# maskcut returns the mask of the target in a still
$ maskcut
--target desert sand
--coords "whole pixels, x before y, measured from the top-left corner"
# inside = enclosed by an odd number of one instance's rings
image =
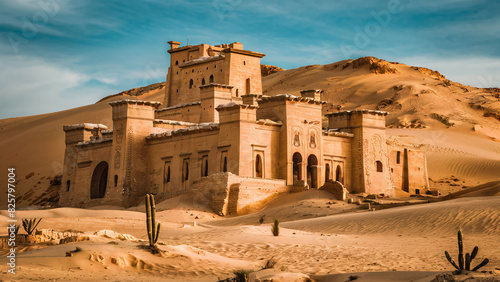
[[[375,109],[389,111],[387,133],[391,139],[415,145],[426,151],[431,188],[439,190],[448,200],[373,211],[335,200],[329,193],[321,191],[308,191],[281,195],[257,213],[231,217],[221,217],[194,202],[188,194],[157,203],[157,218],[162,224],[159,247],[164,251],[162,256],[154,255],[141,247],[147,244],[144,205],[127,209],[107,206],[84,209],[55,207],[60,186],[52,180],[62,172],[64,155],[64,125],[86,122],[112,125],[109,102],[122,99],[162,100],[164,83],[110,96],[94,104],[61,112],[0,120],[0,150],[3,166],[16,168],[18,203],[17,218],[44,218],[37,229],[73,232],[80,241],[61,244],[54,242],[18,246],[17,275],[12,277],[3,266],[0,278],[5,280],[28,281],[158,281],[213,281],[232,277],[235,270],[258,270],[271,258],[277,262],[274,268],[253,274],[258,277],[280,274],[285,281],[292,281],[304,274],[318,281],[347,281],[351,275],[358,277],[357,281],[430,281],[438,274],[454,270],[443,255],[446,249],[457,259],[456,233],[460,228],[464,233],[465,250],[469,252],[477,245],[480,252],[472,265],[487,257],[491,261],[483,270],[500,275],[500,100],[498,89],[475,88],[450,81],[437,72],[373,58],[363,58],[325,65],[316,65],[278,72],[263,78],[264,95],[285,93],[296,94],[305,89],[324,89],[323,99],[332,104],[329,110]],[[282,223],[280,236],[271,236],[271,222],[276,218]],[[1,211],[1,235],[6,235],[6,211]],[[7,250],[2,248],[0,261],[5,267]],[[5,193],[0,198],[0,208],[5,209]],[[66,258],[66,251],[74,251],[78,246],[81,250]],[[0,181],[6,182],[6,174],[1,174]]]
[[[306,191],[283,195],[255,214],[225,218],[216,216],[196,204],[187,196],[180,196],[158,204],[157,216],[162,225],[159,247],[166,252],[161,257],[139,247],[147,244],[144,205],[127,210],[110,207],[100,207],[90,210],[71,208],[18,211],[18,218],[44,217],[38,228],[79,233],[86,240],[58,245],[39,244],[19,247],[16,280],[55,281],[94,281],[102,279],[116,281],[143,281],[161,278],[167,281],[215,281],[233,276],[232,272],[240,269],[259,270],[271,257],[277,261],[271,273],[302,273],[321,281],[345,281],[346,275],[355,273],[366,281],[391,281],[431,281],[438,273],[449,272],[454,269],[443,256],[446,249],[456,257],[456,233],[459,228],[464,232],[465,251],[471,251],[476,244],[480,249],[475,264],[487,256],[491,263],[482,269],[499,274],[500,248],[500,196],[464,197],[446,201],[371,211],[361,209],[356,205],[334,200],[326,191]],[[280,236],[272,236],[270,223],[275,217],[282,221]],[[82,249],[71,257],[64,255],[77,247]],[[495,189],[500,194],[498,184],[475,190]],[[1,279],[12,279],[12,275],[3,270]],[[4,264],[6,251],[4,249],[0,260]],[[6,213],[2,211],[2,225],[6,220]],[[265,221],[260,225],[259,220],[263,215]]]

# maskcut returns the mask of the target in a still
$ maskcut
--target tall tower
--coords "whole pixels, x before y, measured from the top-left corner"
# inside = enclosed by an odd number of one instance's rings
[[[142,196],[147,192],[148,186],[148,167],[146,147],[146,137],[152,133],[154,116],[154,110],[161,104],[158,102],[154,102],[135,100],[121,100],[109,103],[112,107],[113,131],[113,140],[109,173],[114,180],[116,191],[115,197],[123,197],[124,203],[133,204],[138,196]]]
[[[378,194],[382,193],[388,196],[394,196],[394,189],[390,175],[389,156],[386,140],[385,127],[385,118],[387,112],[364,110],[357,110],[355,111],[346,111],[327,114],[329,121],[329,128],[354,134],[351,145],[352,163],[352,184],[353,192],[360,193]]]
[[[170,48],[168,51],[170,55],[170,65],[167,76],[167,86],[165,92],[164,106],[169,107],[187,103],[199,102],[201,100],[200,93],[200,87],[205,85],[214,84],[218,84],[232,86],[231,91],[232,100],[241,103],[241,96],[248,94],[262,94],[262,81],[260,65],[260,58],[266,55],[261,53],[245,50],[243,50],[243,45],[237,42],[229,44],[225,44],[212,46],[207,44],[201,44],[194,46],[189,45],[180,47],[180,42],[170,41]]]

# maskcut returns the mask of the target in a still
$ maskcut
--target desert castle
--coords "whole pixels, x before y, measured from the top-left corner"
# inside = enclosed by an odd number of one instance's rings
[[[113,129],[100,124],[86,123],[64,126],[66,147],[63,180],[59,204],[67,206],[88,206],[108,204],[126,206],[138,204],[146,193],[152,193],[163,199],[186,193],[193,193],[195,199],[204,202],[221,214],[236,213],[265,202],[280,192],[320,187],[328,180],[339,181],[351,193],[382,194],[395,197],[402,190],[416,195],[428,189],[425,154],[417,149],[405,147],[388,141],[385,131],[385,112],[368,110],[342,111],[327,114],[328,124],[322,127],[322,109],[321,90],[303,90],[299,96],[284,94],[273,96],[263,96],[260,59],[264,54],[243,49],[242,43],[234,43],[211,46],[206,44],[180,47],[180,42],[170,41],[170,58],[164,103],[138,100],[123,100],[111,102]]]

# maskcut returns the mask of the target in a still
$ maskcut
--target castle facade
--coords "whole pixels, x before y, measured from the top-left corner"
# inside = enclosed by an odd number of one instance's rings
[[[298,96],[284,94],[273,96],[263,96],[260,60],[264,54],[246,50],[238,43],[211,46],[206,44],[180,47],[180,42],[170,41],[170,62],[163,106],[158,102],[135,100],[110,101],[113,123],[112,130],[101,124],[86,123],[64,126],[66,146],[63,179],[60,197],[60,205],[83,207],[108,204],[126,206],[138,204],[146,193],[152,193],[163,199],[186,193],[193,193],[195,199],[208,205],[221,214],[242,213],[265,203],[281,192],[320,188],[327,180],[339,181],[351,193],[383,194],[392,198],[402,191],[412,194],[422,193],[428,188],[425,154],[420,150],[389,142],[385,132],[385,112],[368,110],[342,111],[327,114],[327,123],[323,122],[321,90],[305,90]]]

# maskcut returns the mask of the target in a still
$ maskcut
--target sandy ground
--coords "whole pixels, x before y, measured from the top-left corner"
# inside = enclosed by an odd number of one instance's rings
[[[258,270],[271,258],[277,261],[272,273],[303,273],[321,281],[346,281],[346,277],[356,275],[363,281],[430,281],[439,273],[454,270],[443,255],[446,249],[455,257],[458,252],[456,245],[456,233],[459,228],[463,230],[465,250],[470,252],[475,245],[479,246],[479,254],[473,265],[486,257],[491,261],[483,270],[498,272],[500,265],[500,196],[464,197],[447,201],[394,208],[377,211],[360,210],[358,206],[333,200],[325,191],[308,191],[294,194],[284,194],[258,213],[251,215],[221,218],[199,208],[186,195],[159,203],[158,219],[162,224],[160,248],[166,252],[161,256],[151,254],[139,246],[146,245],[145,216],[144,212],[103,207],[90,210],[67,208],[18,211],[18,218],[43,217],[39,227],[65,231],[92,232],[106,229],[133,236],[138,239],[119,240],[114,236],[91,236],[90,240],[52,246],[41,244],[18,253],[17,273],[14,277],[3,269],[0,277],[5,280],[28,281],[93,281],[100,280],[123,281],[144,281],[161,278],[167,281],[216,281],[220,278],[233,277],[232,272],[241,269]],[[270,223],[276,217],[282,222],[280,236],[272,236]],[[494,189],[500,194],[500,188],[494,183],[472,192],[477,193]],[[83,250],[67,258],[65,253],[78,247]],[[0,261],[5,266],[6,258],[4,249]],[[261,224],[257,221],[264,215],[265,222]]]
[[[152,87],[137,97],[116,95],[95,104],[56,113],[0,120],[0,151],[3,169],[16,167],[18,208],[30,206],[30,210],[18,210],[17,218],[44,217],[38,229],[85,233],[89,240],[52,246],[41,244],[18,247],[16,276],[6,273],[6,249],[0,251],[1,279],[8,281],[178,281],[212,281],[233,276],[233,270],[259,270],[266,261],[272,258],[278,262],[272,269],[254,275],[280,274],[286,282],[300,276],[286,273],[304,273],[319,281],[345,281],[356,275],[358,281],[429,281],[439,273],[454,270],[442,254],[447,250],[456,258],[456,233],[459,228],[463,230],[466,251],[470,252],[475,245],[479,246],[479,253],[474,265],[487,256],[491,262],[482,269],[498,273],[500,266],[500,97],[497,91],[472,87],[449,81],[437,73],[401,64],[366,60],[364,65],[346,61],[321,66],[317,65],[279,72],[263,78],[264,95],[286,93],[296,94],[305,89],[324,89],[322,99],[334,104],[331,109],[375,109],[389,111],[387,122],[389,139],[418,146],[426,152],[431,186],[453,200],[367,212],[358,206],[336,201],[326,192],[314,191],[283,195],[255,214],[223,218],[196,204],[187,195],[157,203],[157,218],[163,224],[159,246],[163,251],[161,256],[151,254],[142,247],[146,240],[144,205],[128,209],[106,206],[89,209],[61,208],[37,210],[36,206],[48,204],[57,197],[59,186],[51,186],[50,181],[62,172],[65,146],[62,126],[86,122],[104,124],[112,128],[110,101],[126,98],[163,101],[163,90]],[[282,222],[280,237],[271,236],[270,223],[276,218]],[[374,62],[393,69],[390,73],[376,74],[371,69]],[[0,235],[6,235],[6,211],[0,212]],[[0,196],[0,208],[5,208],[6,199],[4,192]],[[71,257],[66,257],[66,252],[82,248]],[[0,182],[6,183],[6,174],[0,174]],[[122,240],[118,234],[130,234]]]

